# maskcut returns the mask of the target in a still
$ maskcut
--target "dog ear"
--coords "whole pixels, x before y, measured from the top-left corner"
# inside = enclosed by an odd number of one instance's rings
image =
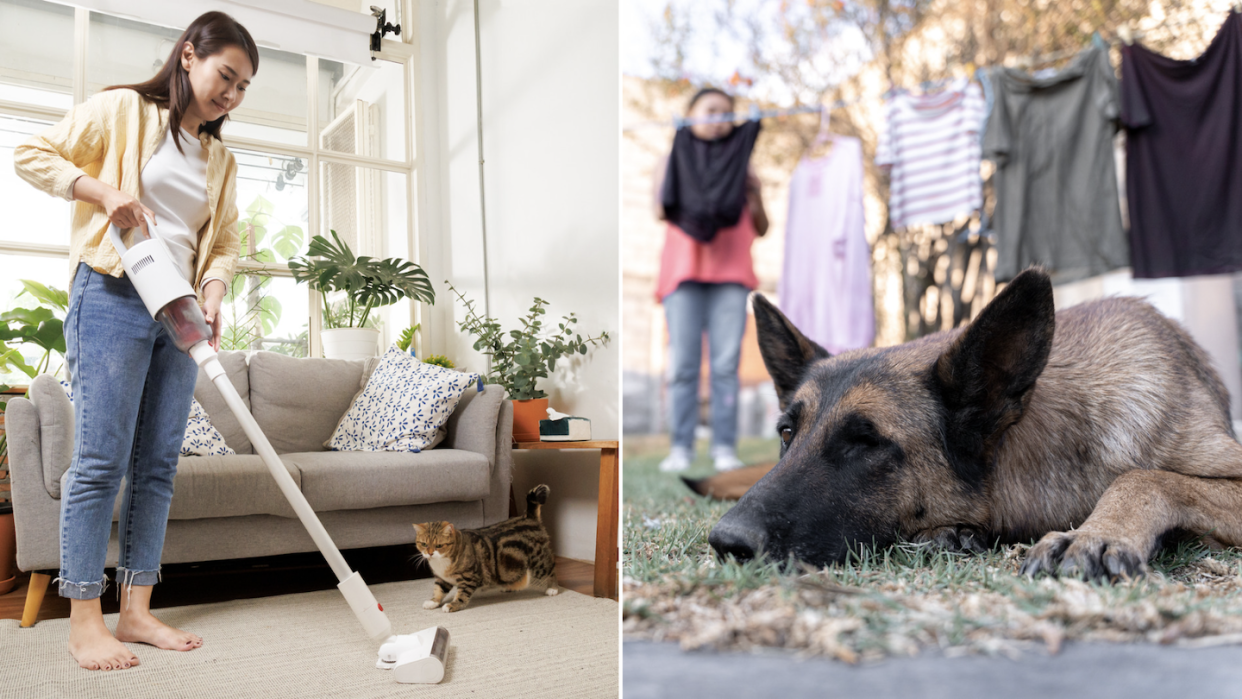
[[[1042,269],[1032,268],[1021,272],[991,301],[971,324],[937,360],[933,373],[946,409],[946,439],[950,460],[958,474],[968,483],[980,484],[992,460],[994,449],[1004,431],[1021,417],[1036,381],[1047,363],[1055,330],[1055,307],[1050,279]]]
[[[752,296],[752,304],[757,328],[758,342],[763,360],[769,374],[773,379],[782,411],[786,409],[788,401],[801,381],[806,368],[815,361],[830,357],[829,353],[817,344],[804,336],[778,309],[761,294],[755,292]]]

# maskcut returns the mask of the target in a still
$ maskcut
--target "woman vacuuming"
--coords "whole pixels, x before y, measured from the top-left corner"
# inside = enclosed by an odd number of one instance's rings
[[[17,173],[40,190],[73,201],[70,297],[64,325],[67,364],[74,396],[75,441],[71,463],[61,497],[59,595],[71,599],[69,651],[83,669],[125,669],[140,662],[121,642],[141,642],[167,650],[188,651],[203,645],[198,635],[164,625],[150,611],[151,590],[157,581],[177,463],[198,372],[194,359],[178,350],[135,291],[108,236],[109,225],[147,230],[146,216],[155,221],[187,280],[194,286],[217,348],[221,331],[219,312],[238,258],[236,162],[221,140],[220,130],[229,112],[239,106],[260,62],[256,45],[247,30],[225,13],[209,12],[196,19],[182,34],[160,71],[145,83],[110,87],[72,109],[62,121],[18,147],[14,155]],[[105,625],[99,600],[108,584],[104,571],[114,505],[123,478],[126,484],[118,524],[117,582],[121,609],[114,636]]]

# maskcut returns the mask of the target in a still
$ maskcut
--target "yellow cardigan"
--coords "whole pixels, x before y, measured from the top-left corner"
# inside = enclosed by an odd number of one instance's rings
[[[15,170],[20,177],[46,193],[74,202],[71,219],[70,281],[80,262],[85,262],[98,272],[121,278],[125,273],[118,254],[107,235],[110,222],[104,208],[71,199],[73,184],[82,174],[91,176],[134,197],[140,198],[140,172],[160,144],[168,125],[168,110],[148,101],[130,89],[102,91],[71,110],[62,121],[19,145],[14,152]],[[236,203],[236,160],[221,141],[203,133],[199,139],[208,153],[206,180],[210,219],[198,233],[196,272],[193,287],[198,291],[204,279],[215,277],[231,285],[239,251],[238,214]]]

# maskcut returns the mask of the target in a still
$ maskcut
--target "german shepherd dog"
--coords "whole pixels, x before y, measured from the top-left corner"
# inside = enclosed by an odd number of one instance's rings
[[[708,540],[718,555],[749,559],[761,554],[779,561],[791,556],[816,566],[843,561],[851,549],[908,539],[954,550],[980,550],[998,543],[1038,541],[1028,552],[1021,572],[1108,579],[1144,574],[1148,558],[1171,535],[1204,535],[1210,544],[1242,545],[1242,447],[1234,437],[1227,392],[1204,352],[1180,327],[1137,298],[1112,298],[1055,312],[1051,282],[1042,270],[1031,268],[1014,278],[967,328],[934,334],[900,346],[852,351],[834,357],[804,336],[761,294],[752,299],[762,356],[774,381],[782,413],[776,426],[782,442],[780,460],[712,529]]]

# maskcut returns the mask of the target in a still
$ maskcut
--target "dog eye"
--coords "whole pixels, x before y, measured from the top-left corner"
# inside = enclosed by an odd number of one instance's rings
[[[792,438],[792,429],[787,427],[780,430],[780,434],[783,444],[788,445]]]

